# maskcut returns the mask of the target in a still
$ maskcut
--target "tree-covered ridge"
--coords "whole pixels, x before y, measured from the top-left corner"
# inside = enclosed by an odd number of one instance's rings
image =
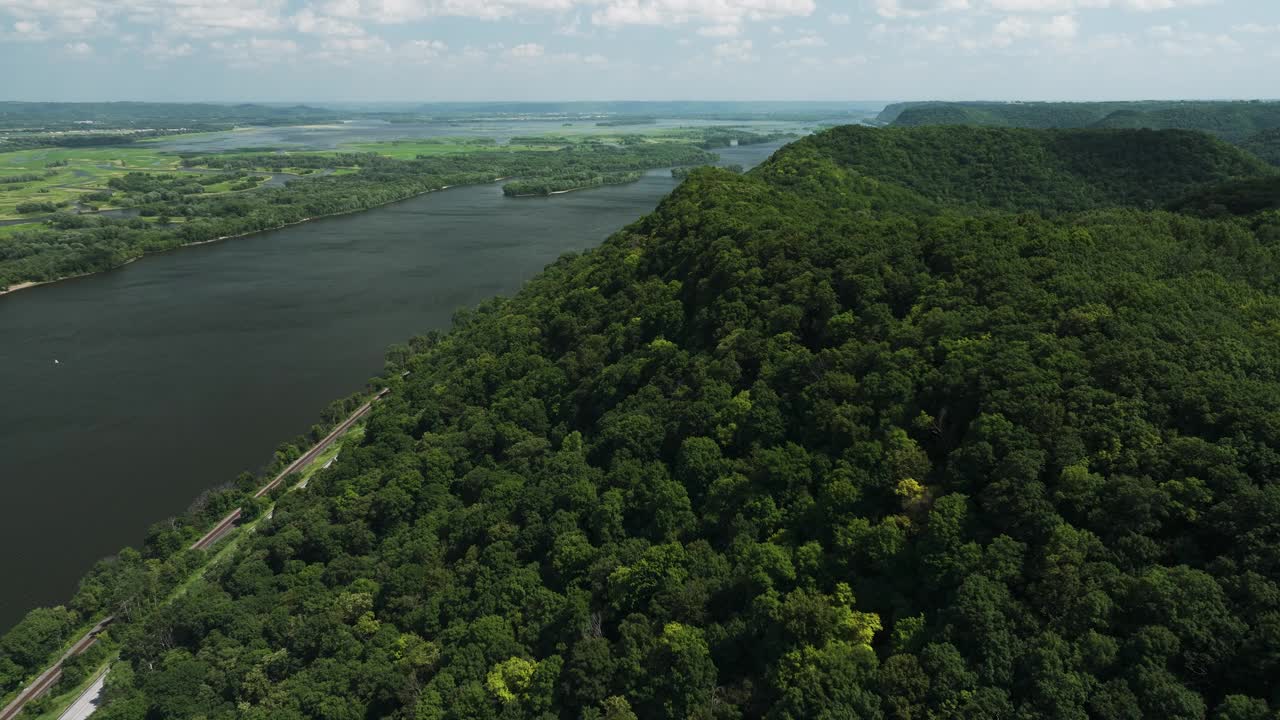
[[[901,103],[888,106],[877,118],[881,122],[897,126],[948,125],[971,125],[1040,128],[1188,129],[1208,132],[1236,144],[1258,132],[1280,127],[1280,102],[1244,101],[1145,101],[1141,102],[1016,102],[939,102]]]
[[[1039,129],[1088,127],[1112,113],[1137,108],[1161,106],[1165,103],[1154,104],[1122,102],[1085,103],[1065,102],[948,102],[928,101],[924,102],[896,103],[889,105],[877,116],[878,122],[900,126],[912,126],[942,124],[956,124],[1035,128]]]
[[[652,214],[584,255],[561,258],[515,297],[459,314],[454,330],[419,346],[405,377],[370,418],[363,443],[313,479],[309,492],[287,496],[227,563],[144,623],[122,629],[128,667],[115,672],[101,720],[184,718],[1190,718],[1270,720],[1280,705],[1280,213],[1219,220],[1119,207],[1048,216],[952,207],[851,169],[844,130],[792,146],[747,176],[699,168]],[[954,143],[969,146],[974,135],[951,130]]]
[[[44,102],[0,101],[0,128],[75,130],[112,128],[196,128],[232,126],[238,124],[273,125],[337,120],[343,116],[337,111],[303,105],[285,106],[242,103],[72,102]]]
[[[1275,129],[1265,130],[1246,138],[1238,145],[1272,165],[1280,166],[1280,127]]]
[[[1171,203],[1168,209],[1208,217],[1221,217],[1229,215],[1250,215],[1264,211],[1280,209],[1280,174],[1232,181],[1209,187]]]
[[[962,204],[1009,211],[1072,211],[1112,206],[1157,207],[1208,186],[1230,180],[1266,175],[1272,171],[1254,157],[1201,133],[1092,130],[1045,131],[1011,128],[955,127],[883,128],[845,126],[804,138],[762,168],[764,174],[810,177],[824,174],[815,167],[790,170],[800,156],[813,166],[834,165],[837,169],[901,187],[941,206]]]

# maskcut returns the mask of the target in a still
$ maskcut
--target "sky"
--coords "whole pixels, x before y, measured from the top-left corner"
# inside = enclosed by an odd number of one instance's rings
[[[681,100],[861,100],[970,99],[1047,100],[1280,97],[1280,0],[0,0],[0,100],[284,101]]]

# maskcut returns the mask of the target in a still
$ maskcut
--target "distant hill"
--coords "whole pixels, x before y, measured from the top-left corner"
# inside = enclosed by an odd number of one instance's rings
[[[1182,131],[1055,130],[1043,131],[1007,128],[959,127],[869,128],[848,125],[811,136],[791,146],[764,166],[760,172],[769,175],[772,166],[787,163],[810,148],[845,170],[900,186],[937,205],[963,205],[1013,211],[1069,211],[1111,206],[1158,207],[1213,184],[1270,173],[1268,166],[1237,148],[1201,133]]]
[[[1259,132],[1246,138],[1240,142],[1239,146],[1272,165],[1280,166],[1280,127]]]
[[[1196,214],[1208,217],[1221,217],[1229,215],[1248,215],[1280,208],[1280,174],[1272,176],[1231,181],[1205,188],[1169,204],[1171,210]]]
[[[194,129],[233,124],[293,124],[331,120],[341,117],[341,113],[333,110],[302,105],[123,102],[79,102],[75,103],[0,101],[0,128],[31,128],[87,130],[98,129],[159,128],[186,127]]]
[[[897,126],[913,126],[947,124],[1040,128],[1073,128],[1180,129],[1205,131],[1232,142],[1240,142],[1261,131],[1280,127],[1280,102],[1240,101],[1151,101],[1143,102],[1053,103],[969,102],[953,103],[939,102],[903,103],[887,106],[877,118],[880,122]]]

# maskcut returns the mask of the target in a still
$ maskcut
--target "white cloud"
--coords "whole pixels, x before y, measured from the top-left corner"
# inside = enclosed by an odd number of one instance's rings
[[[833,13],[828,16],[828,23],[835,26],[844,25],[849,25],[852,21],[850,15],[846,13]]]
[[[971,4],[988,11],[1015,13],[1066,13],[1083,10],[1116,8],[1147,12],[1213,4],[1221,0],[972,0]],[[882,9],[881,14],[890,17],[906,16],[911,17],[942,10],[966,8],[949,7],[952,3],[941,0],[877,0],[877,6],[902,4],[906,11],[887,15]]]
[[[1091,37],[1087,42],[1088,49],[1099,51],[1126,49],[1133,47],[1134,43],[1133,38],[1126,34],[1122,33],[1104,33]]]
[[[167,34],[176,36],[205,37],[223,36],[242,31],[271,32],[283,29],[285,23],[282,11],[284,7],[284,0],[187,0],[177,3],[149,2],[145,0],[122,0],[121,5],[136,5],[129,18],[137,22],[158,24]]]
[[[401,45],[396,54],[400,58],[410,62],[425,63],[441,58],[448,52],[448,45],[442,41],[434,40],[415,40]]]
[[[968,52],[1010,48],[1022,44],[1021,52],[1037,52],[1043,43],[1058,51],[1068,50],[1079,33],[1079,23],[1073,15],[1058,15],[1047,19],[1041,16],[1008,15],[995,23],[988,32],[974,31],[971,21],[963,20],[954,25],[898,24],[880,24],[872,28],[871,36],[875,39],[892,39],[905,42],[909,46],[924,46],[955,47]]]
[[[1079,27],[1078,21],[1071,15],[1061,15],[1053,17],[1048,23],[1041,26],[1040,31],[1042,35],[1053,40],[1064,41],[1072,40],[1078,35]]]
[[[366,35],[354,37],[330,37],[325,40],[322,46],[326,51],[351,55],[383,54],[390,51],[390,47],[386,41],[380,37]],[[287,49],[289,45],[296,51],[297,45],[291,40],[271,40],[283,49]]]
[[[113,35],[119,32],[118,23],[125,22],[152,27],[168,36],[209,37],[225,36],[239,31],[274,32],[285,27],[283,12],[287,0],[0,0],[0,11],[20,21],[36,22],[53,32],[74,36]]]
[[[545,60],[558,63],[600,65],[608,64],[608,59],[602,55],[596,53],[585,55],[573,52],[563,53],[549,54],[545,56]]]
[[[1232,53],[1240,51],[1240,44],[1228,35],[1197,32],[1189,32],[1178,30],[1165,35],[1155,36],[1162,38],[1157,45],[1165,54],[1178,57],[1203,57],[1223,53]]]
[[[1247,24],[1236,25],[1232,27],[1233,31],[1250,34],[1259,34],[1280,33],[1280,25],[1264,25],[1256,23],[1245,23]]]
[[[803,34],[799,37],[775,43],[775,47],[782,49],[813,48],[818,47],[825,47],[827,44],[823,38],[811,32]]]
[[[1125,0],[1125,5],[1134,10],[1145,12],[1151,12],[1186,7],[1201,6],[1215,4],[1219,0]]]
[[[912,24],[898,25],[900,24],[889,25],[885,23],[880,23],[872,27],[871,34],[872,38],[880,41],[901,39],[906,41],[909,46],[938,45],[948,42],[955,34],[952,27],[939,24],[934,25]]]
[[[37,41],[43,40],[49,37],[49,33],[45,31],[40,22],[28,20],[14,22],[12,26],[14,32],[18,39],[22,40]]]
[[[0,0],[0,12],[6,13],[14,19],[13,28],[21,39],[44,39],[53,34],[83,34],[97,26],[104,24],[98,14],[97,6],[101,0],[87,0],[81,3],[70,0]]]
[[[585,32],[581,29],[582,21],[580,14],[575,14],[569,22],[563,23],[557,26],[554,34],[572,37],[585,36],[589,34]]]
[[[535,43],[526,43],[512,47],[507,54],[514,58],[531,59],[540,57],[544,55],[545,49],[542,45]]]
[[[713,49],[713,55],[717,64],[724,61],[745,62],[751,62],[757,59],[752,51],[753,45],[751,40],[743,40],[739,41],[733,41],[717,44]]]
[[[407,23],[434,17],[465,17],[491,20],[521,15],[553,13],[563,15],[577,10],[590,11],[592,24],[609,27],[636,25],[670,26],[690,23],[711,26],[738,26],[745,22],[811,15],[815,8],[815,0],[325,0],[316,5],[318,13],[343,20],[393,24]],[[561,34],[576,34],[580,21],[576,16],[569,24],[561,26]]]
[[[1224,33],[1208,33],[1188,30],[1187,23],[1181,22],[1174,25],[1157,25],[1146,28],[1145,35],[1152,39],[1154,46],[1167,55],[1182,57],[1202,57],[1222,53],[1232,53],[1240,51],[1240,44],[1232,37]]]
[[[1053,12],[1060,13],[1083,9],[1108,8],[1111,4],[1111,0],[986,0],[986,6],[990,9],[1003,12]]]
[[[841,56],[833,58],[833,63],[838,66],[843,67],[852,67],[864,65],[870,60],[864,55],[855,55],[851,56]]]
[[[293,26],[300,32],[308,34],[315,34],[335,36],[357,36],[365,34],[363,28],[350,22],[323,15],[318,15],[308,6],[292,17]]]
[[[168,42],[164,38],[153,37],[151,43],[143,50],[144,54],[157,60],[166,61],[176,58],[189,56],[193,54],[195,49],[191,44],[186,42],[175,44]]]
[[[298,52],[299,46],[295,41],[287,39],[267,38],[260,38],[255,36],[249,39],[248,46],[252,50],[280,55],[286,55]]]
[[[252,36],[246,40],[213,40],[207,46],[230,67],[240,69],[252,69],[292,61],[300,51],[300,47],[294,40]]]
[[[1021,17],[1011,16],[1000,21],[993,30],[993,36],[1000,39],[999,42],[1001,46],[1007,45],[1015,39],[1023,38],[1032,34],[1034,27],[1031,22]]]
[[[64,51],[69,55],[73,57],[86,57],[93,54],[93,47],[89,44],[82,41],[64,44]]]
[[[900,18],[913,18],[937,12],[964,10],[970,9],[971,5],[969,0],[873,0],[876,11],[880,16],[891,19]]]
[[[739,25],[731,23],[703,26],[696,31],[700,36],[709,37],[735,37],[740,34],[741,29]]]
[[[710,25],[739,25],[746,21],[762,21],[793,17],[807,17],[816,9],[815,0],[602,0],[605,6],[592,13],[592,22],[598,25],[613,27],[632,25],[668,26],[690,23]]]

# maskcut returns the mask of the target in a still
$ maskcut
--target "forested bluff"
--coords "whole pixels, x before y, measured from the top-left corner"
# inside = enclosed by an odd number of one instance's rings
[[[458,314],[453,329],[395,350],[386,381],[393,390],[369,417],[363,440],[299,492],[281,497],[271,518],[171,603],[157,602],[195,561],[181,543],[183,525],[96,569],[66,610],[43,610],[0,640],[0,673],[21,651],[59,642],[40,620],[62,612],[65,625],[128,606],[131,615],[108,632],[123,658],[110,675],[100,720],[183,718],[1015,718],[1275,720],[1280,706],[1280,220],[1274,203],[1235,201],[1275,182],[1274,171],[1256,158],[1199,132],[839,127],[795,142],[749,173],[697,169],[653,212],[589,251],[559,259],[518,293]]]

